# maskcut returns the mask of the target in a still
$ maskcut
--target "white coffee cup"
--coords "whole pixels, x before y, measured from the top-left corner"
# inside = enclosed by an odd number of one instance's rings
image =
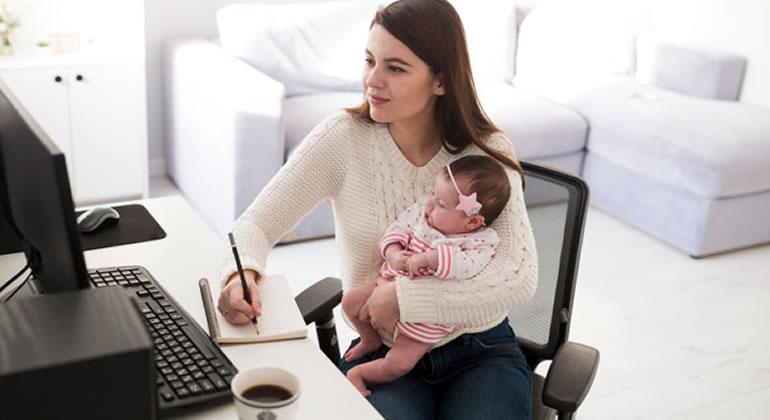
[[[299,378],[288,371],[280,368],[268,367],[260,367],[239,371],[231,381],[231,390],[233,394],[239,419],[244,420],[290,420],[294,418],[299,404],[299,398],[301,391]],[[263,390],[265,386],[277,387],[287,391],[285,398],[276,399],[274,394],[270,397],[266,395],[252,399],[244,396],[245,391],[258,387]]]

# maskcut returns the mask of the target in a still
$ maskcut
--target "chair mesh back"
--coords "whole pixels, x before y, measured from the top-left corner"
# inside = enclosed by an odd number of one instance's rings
[[[538,345],[544,346],[549,343],[549,338],[559,277],[568,207],[569,190],[563,186],[529,173],[526,178],[525,201],[536,244],[538,259],[539,277],[535,296],[529,301],[513,308],[509,314],[510,323],[517,336]]]

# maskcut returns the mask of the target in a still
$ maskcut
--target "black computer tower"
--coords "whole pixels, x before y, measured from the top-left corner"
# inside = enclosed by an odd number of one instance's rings
[[[125,294],[122,287],[106,287],[99,289],[86,289],[70,292],[13,299],[0,305],[0,415],[2,419],[39,419],[67,418],[90,419],[153,419],[157,417],[153,347],[149,333],[135,305]]]

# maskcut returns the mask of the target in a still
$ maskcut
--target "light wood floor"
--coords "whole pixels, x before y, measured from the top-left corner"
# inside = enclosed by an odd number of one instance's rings
[[[770,245],[752,248],[696,260],[592,207],[587,220],[570,339],[597,347],[601,352],[601,362],[594,386],[579,412],[579,419],[770,419],[770,265]],[[295,293],[324,276],[340,276],[334,239],[328,239],[276,247],[269,257],[267,272],[286,274]],[[342,350],[356,336],[342,321],[337,312],[338,329]]]

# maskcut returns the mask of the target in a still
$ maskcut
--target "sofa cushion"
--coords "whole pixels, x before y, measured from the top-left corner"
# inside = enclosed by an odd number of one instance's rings
[[[552,102],[505,83],[482,82],[477,85],[478,94],[483,108],[492,121],[510,137],[520,158],[535,159],[567,154],[584,149],[588,127],[586,120],[572,109]]]
[[[770,109],[741,103],[697,98],[638,83],[627,77],[604,85],[573,99],[568,103],[589,120],[591,126],[587,147],[590,155],[595,153],[635,172],[674,186],[693,195],[709,198],[725,198],[770,190]]]
[[[322,1],[281,4],[237,4],[224,7],[216,15],[223,48],[285,85],[288,96],[331,91],[354,91],[360,89],[360,77],[363,64],[363,53],[370,23],[381,1],[375,0]],[[452,2],[464,24],[475,80],[512,81],[516,40],[516,11],[514,2],[507,0],[486,0],[483,8],[478,7],[478,0],[453,0]]]
[[[639,37],[638,46],[636,79],[641,82],[653,85],[688,95],[714,99],[737,100],[739,96],[746,66],[746,58],[709,47],[683,45],[660,41],[649,37]]]
[[[285,85],[287,96],[334,90],[350,91],[361,90],[360,77],[369,25],[377,9],[378,3],[371,0],[361,1],[348,1],[278,4],[237,4],[224,7],[216,15],[223,48]]]
[[[283,114],[285,125],[285,157],[287,158],[294,149],[315,126],[335,111],[343,108],[354,107],[363,103],[363,96],[361,92],[331,92],[325,93],[302,95],[290,97],[285,100]]]

